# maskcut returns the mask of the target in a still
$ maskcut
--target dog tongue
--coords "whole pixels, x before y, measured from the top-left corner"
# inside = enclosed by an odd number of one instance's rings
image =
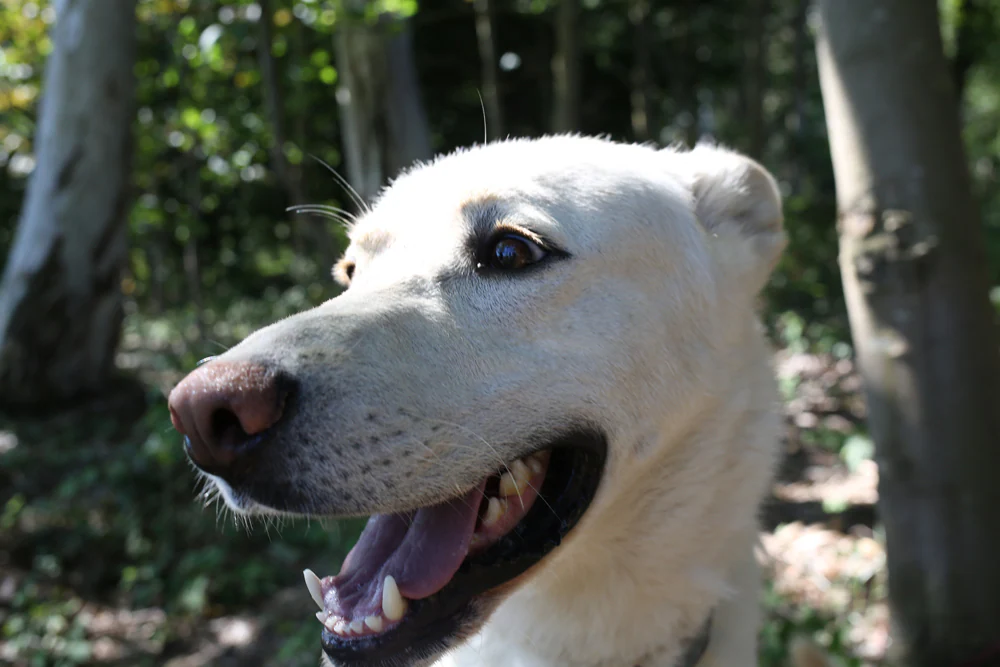
[[[347,556],[339,574],[329,583],[336,596],[336,609],[343,618],[357,618],[380,613],[383,583],[386,576],[393,576],[403,597],[414,600],[427,597],[441,590],[455,574],[468,552],[485,486],[485,482],[464,497],[408,513],[375,515],[370,518],[356,545]]]

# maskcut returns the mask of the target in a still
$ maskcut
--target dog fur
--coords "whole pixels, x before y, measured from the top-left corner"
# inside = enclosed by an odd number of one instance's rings
[[[585,423],[605,432],[609,445],[605,474],[589,510],[558,548],[515,583],[476,634],[440,658],[441,667],[671,667],[711,613],[712,639],[698,667],[747,667],[756,663],[759,580],[752,552],[757,533],[756,512],[776,466],[781,419],[769,351],[755,312],[756,299],[785,244],[779,190],[766,170],[750,159],[716,146],[663,150],[575,136],[497,142],[448,155],[403,174],[349,230],[351,243],[336,273],[350,288],[324,305],[262,329],[223,356],[274,363],[297,380],[303,393],[258,486],[245,491],[219,484],[229,505],[239,511],[350,515],[407,510],[453,497],[551,433]],[[474,269],[474,241],[500,224],[552,243],[569,255],[521,275],[481,275]]]

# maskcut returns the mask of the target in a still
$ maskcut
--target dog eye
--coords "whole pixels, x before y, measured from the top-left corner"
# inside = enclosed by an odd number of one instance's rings
[[[492,269],[508,271],[521,269],[544,259],[549,254],[546,250],[532,240],[517,234],[507,233],[494,241],[488,252],[488,257],[484,258],[487,262],[481,262],[480,267],[487,266]]]

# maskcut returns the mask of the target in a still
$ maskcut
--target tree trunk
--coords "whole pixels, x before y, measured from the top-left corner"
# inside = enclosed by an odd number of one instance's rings
[[[747,36],[744,48],[745,58],[745,67],[744,84],[742,94],[744,98],[744,114],[747,140],[746,151],[750,156],[758,160],[762,159],[765,144],[764,103],[765,80],[767,71],[766,54],[766,18],[770,8],[770,0],[754,0],[747,4]]]
[[[699,77],[693,66],[697,63],[694,57],[697,44],[693,37],[695,17],[698,10],[698,0],[684,0],[676,5],[675,20],[680,25],[673,30],[677,34],[673,51],[675,61],[670,63],[671,96],[677,110],[678,120],[683,119],[683,141],[688,147],[693,147],[701,137],[701,125],[702,105],[699,99]]]
[[[554,91],[553,118],[553,132],[564,133],[579,131],[580,120],[580,50],[578,29],[579,17],[579,0],[559,0],[556,18],[556,49],[552,62],[553,87]]]
[[[261,13],[257,50],[267,114],[271,128],[272,140],[271,155],[274,168],[279,183],[285,192],[289,206],[300,206],[310,204],[302,168],[290,162],[285,153],[285,147],[288,140],[285,107],[277,66],[272,51],[273,38],[271,28],[273,17],[270,0],[260,0]],[[331,265],[335,260],[333,244],[325,226],[315,224],[315,219],[305,213],[294,213],[293,241],[296,252],[305,255],[310,255],[324,265]],[[301,33],[296,33],[296,47],[302,38]]]
[[[344,21],[338,33],[335,44],[340,84],[337,93],[340,115],[342,139],[349,181],[365,201],[371,201],[378,192],[384,181],[418,160],[429,159],[432,155],[429,126],[423,104],[414,62],[412,35],[407,21],[389,13],[383,13],[373,26],[360,19]]]
[[[793,57],[794,67],[792,80],[793,90],[792,126],[791,139],[791,158],[788,169],[791,192],[797,195],[802,193],[802,184],[806,161],[805,138],[807,131],[806,105],[808,94],[809,72],[812,71],[806,58],[809,39],[808,17],[811,0],[796,0],[796,10],[793,18],[795,35],[793,46]]]
[[[817,54],[837,185],[841,245],[840,264],[859,364],[864,377],[880,473],[880,513],[886,527],[890,599],[894,622],[894,659],[909,666],[948,667],[971,660],[996,647],[1000,625],[1000,485],[995,481],[1000,462],[1000,357],[993,313],[989,302],[985,246],[977,205],[973,201],[948,62],[943,55],[936,0],[819,0],[821,23]]]
[[[193,153],[189,153],[186,161],[188,165],[186,170],[189,174],[188,201],[188,207],[190,214],[191,231],[185,243],[183,253],[183,266],[188,292],[188,297],[195,310],[195,319],[196,339],[200,340],[205,336],[206,330],[204,319],[205,309],[202,294],[202,279],[198,251],[198,244],[196,231],[202,226],[201,216],[202,184],[198,161],[194,157]]]
[[[67,0],[57,5],[59,12],[54,30],[54,49],[46,64],[45,83],[36,143],[37,166],[30,180],[12,249],[0,285],[0,402],[10,405],[51,406],[101,392],[112,380],[122,317],[120,280],[127,253],[126,223],[134,81],[135,37],[135,4],[126,0]]]
[[[500,99],[497,70],[497,59],[495,41],[495,24],[494,9],[492,0],[474,0],[474,5],[476,16],[476,30],[478,47],[481,64],[481,78],[483,89],[483,99],[486,117],[487,135],[490,139],[505,136],[502,108]]]
[[[416,161],[430,159],[433,155],[430,134],[430,128],[423,102],[416,68],[412,34],[408,20],[386,13],[379,18],[379,33],[385,54],[386,84],[382,92],[382,103],[388,131],[387,156],[386,160],[389,170],[387,177],[393,177]]]
[[[994,19],[992,13],[992,5],[984,0],[961,0],[957,11],[958,23],[956,30],[956,48],[952,65],[956,91],[956,98],[961,106],[970,73],[975,64],[986,56],[995,39],[994,30]]]
[[[374,78],[384,67],[373,65],[380,55],[371,30],[366,26],[355,26],[344,22],[338,32],[335,44],[339,85],[336,93],[344,154],[348,181],[364,201],[369,202],[373,199],[381,186],[384,174],[382,142],[385,132],[378,129],[379,97],[376,90],[378,85]]]
[[[165,279],[167,271],[164,247],[166,243],[162,229],[156,229],[139,233],[148,240],[146,249],[149,268],[150,293],[146,310],[147,314],[159,315],[163,313],[165,301]]]
[[[650,34],[649,23],[650,5],[649,0],[630,0],[629,15],[634,42],[633,57],[631,76],[631,122],[634,141],[645,142],[651,139],[651,99]]]

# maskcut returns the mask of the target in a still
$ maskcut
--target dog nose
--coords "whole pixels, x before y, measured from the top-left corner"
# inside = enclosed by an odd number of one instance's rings
[[[266,440],[266,431],[280,421],[289,389],[289,382],[285,376],[262,364],[243,361],[213,360],[194,370],[170,392],[168,403],[173,425],[185,438],[186,451],[193,463],[206,472],[222,475]]]

